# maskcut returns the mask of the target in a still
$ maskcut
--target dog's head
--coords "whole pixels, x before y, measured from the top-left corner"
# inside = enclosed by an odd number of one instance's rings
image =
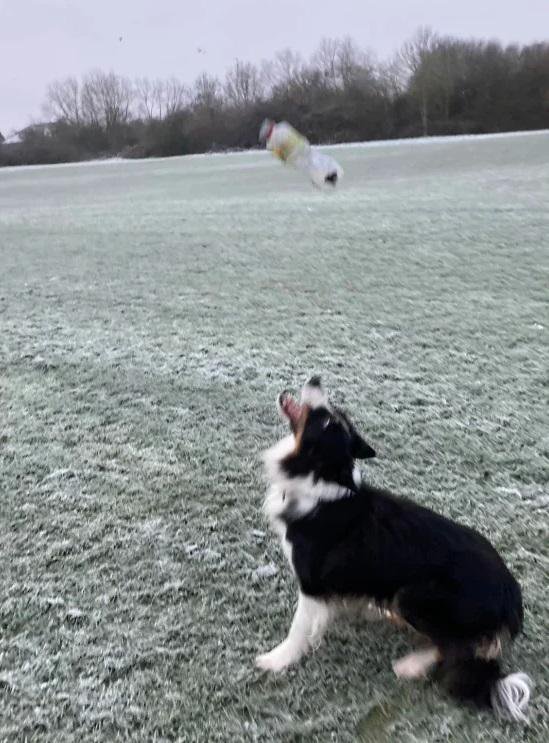
[[[276,403],[281,416],[289,425],[292,433],[267,452],[266,458],[267,470],[272,479],[278,479],[276,475],[289,479],[296,478],[312,478],[313,483],[322,482],[349,488],[354,485],[353,472],[355,460],[375,457],[375,451],[359,434],[345,413],[331,405],[318,377],[312,377],[303,387],[299,401],[287,392],[281,392]]]

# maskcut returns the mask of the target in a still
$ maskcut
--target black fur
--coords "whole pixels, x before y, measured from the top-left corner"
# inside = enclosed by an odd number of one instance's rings
[[[314,509],[302,518],[288,509],[281,515],[287,526],[286,537],[292,546],[292,560],[302,591],[311,596],[327,598],[344,597],[370,597],[381,603],[395,603],[402,618],[440,647],[471,644],[507,631],[513,638],[521,628],[523,614],[520,588],[496,551],[486,539],[474,530],[458,524],[412,502],[363,484],[347,496],[333,501],[319,502]]]
[[[447,650],[447,654],[438,665],[433,675],[433,680],[438,681],[450,695],[461,701],[470,702],[480,707],[491,707],[490,693],[495,683],[503,676],[499,661],[495,659],[489,660],[477,658],[470,650],[459,653],[453,653]]]
[[[280,463],[287,478],[313,476],[313,481],[336,483],[348,489],[348,494],[334,500],[319,500],[314,508],[305,515],[290,501],[280,517],[286,526],[286,538],[291,546],[292,561],[302,592],[307,595],[326,600],[341,598],[367,598],[392,607],[406,622],[432,641],[444,658],[436,672],[452,694],[483,704],[489,702],[492,686],[502,675],[497,661],[478,658],[475,654],[479,643],[493,640],[501,635],[515,636],[522,627],[523,611],[520,587],[493,546],[479,533],[406,499],[364,484],[357,486],[353,480],[354,458],[375,456],[374,451],[361,437],[343,412],[319,406],[309,412],[298,436],[299,446]]]
[[[306,476],[312,474],[314,481],[322,480],[340,484],[346,487],[354,487],[353,475],[354,459],[375,458],[375,451],[358,433],[346,415],[340,410],[331,411],[323,406],[309,412],[305,427],[301,433],[301,438],[299,455],[292,455],[281,464],[289,477]]]

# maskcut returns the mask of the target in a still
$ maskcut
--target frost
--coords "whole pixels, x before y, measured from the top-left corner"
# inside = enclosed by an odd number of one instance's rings
[[[252,575],[252,579],[256,582],[262,579],[266,579],[274,577],[278,572],[278,567],[273,563],[269,563],[259,567],[253,571]]]

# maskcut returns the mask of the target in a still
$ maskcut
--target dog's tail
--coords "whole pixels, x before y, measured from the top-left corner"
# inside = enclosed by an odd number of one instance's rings
[[[442,660],[436,673],[437,678],[451,695],[463,701],[471,701],[480,706],[491,706],[494,712],[499,719],[528,723],[527,710],[533,684],[528,675],[518,672],[503,676],[498,659],[485,659],[476,657],[472,651],[467,657],[448,657]]]

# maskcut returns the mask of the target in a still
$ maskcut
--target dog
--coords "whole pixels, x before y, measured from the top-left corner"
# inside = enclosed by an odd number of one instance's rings
[[[481,534],[402,497],[363,483],[355,461],[375,457],[375,451],[362,437],[345,413],[331,405],[318,377],[311,378],[302,389],[300,401],[283,391],[277,401],[280,414],[289,425],[292,432],[263,454],[269,486],[265,502],[266,516],[277,534],[299,585],[297,608],[286,639],[268,653],[258,656],[255,664],[264,671],[281,672],[318,645],[329,623],[344,609],[361,603],[400,625],[410,627],[427,641],[426,646],[392,663],[395,674],[402,679],[424,678],[431,670],[452,696],[483,706],[491,706],[499,718],[525,722],[532,682],[525,673],[502,674],[499,660],[505,640],[514,638],[522,628],[523,612],[521,589],[496,550]]]

